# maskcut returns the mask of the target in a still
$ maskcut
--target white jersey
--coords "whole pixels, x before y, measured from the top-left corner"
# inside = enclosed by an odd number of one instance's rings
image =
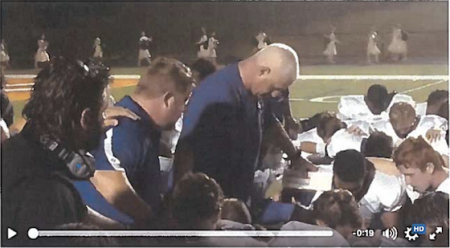
[[[407,103],[414,107],[416,107],[416,103],[411,96],[405,94],[397,93],[399,94],[395,94],[390,103],[388,107],[385,112],[387,116],[392,106],[396,103],[402,102]]]
[[[389,175],[380,171],[376,171],[374,178],[367,192],[359,203],[362,217],[366,219],[371,219],[373,215],[384,211],[393,212],[398,210],[403,204],[406,198],[406,183],[403,176]],[[313,198],[313,202],[324,192],[319,190]],[[328,173],[333,174],[332,165],[331,165]],[[310,184],[315,185],[312,181]]]
[[[331,140],[327,147],[326,147],[328,155],[330,158],[334,158],[338,152],[342,151],[352,149],[356,150],[360,152],[361,150],[361,145],[364,138],[368,138],[367,134],[363,136],[349,133],[346,129],[342,129],[338,131],[331,137]]]
[[[307,237],[309,236],[301,237],[277,237],[273,239],[269,242],[269,246],[274,247],[295,247],[299,246],[306,247],[349,247],[347,240],[339,233],[333,229],[326,227],[319,226],[307,224],[302,222],[295,221],[291,221],[281,227],[281,231],[301,231],[305,230],[308,231],[323,230],[332,231],[333,235],[329,237]]]
[[[424,103],[420,103],[416,104],[416,108],[415,109],[416,115],[420,116],[424,116],[426,115],[427,107],[427,102],[422,102]]]
[[[431,129],[441,130],[441,138],[438,140],[430,143],[434,150],[444,155],[448,156],[449,148],[446,142],[445,137],[445,133],[448,128],[448,121],[445,119],[436,115],[428,115],[420,117],[419,122],[415,130],[408,134],[406,138],[412,137],[415,138],[422,136],[426,141],[426,133]],[[398,147],[405,139],[400,138],[396,133],[389,120],[382,120],[371,124],[371,128],[375,130],[381,131],[390,136],[393,140],[394,147]]]
[[[389,175],[376,170],[374,178],[370,186],[368,191],[365,195],[360,202],[360,208],[365,208],[360,210],[362,214],[375,214],[383,211],[392,212],[399,210],[404,203],[407,197],[406,192],[406,183],[403,176],[399,176]],[[362,218],[370,218],[372,217],[367,215]],[[366,213],[364,213],[364,210],[369,211]]]
[[[405,102],[415,107],[415,102],[411,96],[403,94],[396,94],[392,99],[386,111],[383,111],[380,115],[376,115],[371,112],[364,99],[364,95],[356,95],[342,96],[338,105],[338,113],[337,117],[343,121],[352,120],[363,120],[369,122],[377,121],[384,119],[388,119],[388,112],[392,106],[394,104],[398,102]]]
[[[265,33],[261,32],[255,37],[258,42],[257,48],[260,50],[266,47],[267,47],[267,42],[266,44],[265,40],[267,37],[267,35]]]
[[[388,51],[394,54],[399,54],[406,53],[407,51],[407,45],[405,41],[403,40],[402,39],[402,30],[398,28],[395,28],[393,31],[392,36],[392,40],[388,48]]]
[[[337,55],[336,44],[336,37],[334,33],[331,33],[329,37],[330,38],[330,42],[328,43],[326,48],[323,54],[327,56],[333,55]]]
[[[438,192],[442,192],[448,194],[450,194],[450,178],[446,177],[448,178],[446,179],[440,184],[436,190]]]
[[[318,143],[323,142],[322,138],[317,134],[317,129],[315,128],[312,129],[306,132],[300,133],[297,138],[297,139],[292,141],[295,147],[300,147],[301,142],[309,142]]]
[[[367,49],[367,53],[371,55],[379,55],[381,52],[378,47],[377,45],[376,38],[376,32],[372,32],[369,36],[369,39]]]
[[[180,117],[177,122],[176,121],[175,127],[173,130],[163,131],[161,134],[161,143],[162,143],[168,147],[169,147],[173,155],[175,152],[176,146],[178,142],[182,130],[183,122],[183,117]]]
[[[292,141],[293,145],[297,148],[299,149],[302,142],[310,142],[318,144],[323,144],[324,142],[322,138],[317,134],[317,129],[315,128],[305,132],[304,132],[298,135],[297,139]],[[302,157],[306,158],[312,154],[306,152],[302,152]]]

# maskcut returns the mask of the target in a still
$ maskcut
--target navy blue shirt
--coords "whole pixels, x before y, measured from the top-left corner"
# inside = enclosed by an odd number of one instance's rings
[[[290,95],[289,88],[285,90],[281,91],[281,97],[277,98],[270,97],[267,102],[266,104],[267,106],[267,110],[273,113],[278,120],[282,123],[283,123],[284,119],[284,105],[288,104],[289,98],[289,93]]]
[[[142,118],[137,121],[127,118],[120,118],[119,125],[108,130],[102,137],[99,147],[92,152],[96,160],[96,170],[121,170],[126,172],[127,177],[137,194],[157,212],[161,201],[160,190],[160,177],[159,146],[161,133],[154,123],[149,115],[135,102],[128,96],[125,97],[115,105],[129,109]],[[123,222],[128,222],[127,216],[122,216],[119,211],[114,211],[105,201],[92,185],[80,184],[76,185],[87,205],[99,212],[113,219]]]
[[[194,172],[202,172],[214,178],[221,186],[226,197],[235,197],[246,201],[250,193],[254,176],[254,172],[258,163],[262,137],[263,125],[269,125],[275,121],[272,115],[263,115],[263,105],[261,100],[254,96],[245,88],[239,73],[238,64],[233,64],[207,77],[199,87],[195,88],[183,119],[183,129],[179,140],[186,141],[193,152]]]

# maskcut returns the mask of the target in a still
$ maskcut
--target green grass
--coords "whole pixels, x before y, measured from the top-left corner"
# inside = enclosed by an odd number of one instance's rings
[[[418,89],[408,93],[418,102],[424,102],[432,91],[439,89],[444,89],[448,90],[448,82],[444,82],[439,84],[426,87],[421,89],[416,88],[437,82],[431,80],[415,81],[383,80],[385,81],[363,80],[344,81],[340,80],[306,80],[298,82],[291,87],[291,100],[291,106],[294,117],[299,118],[306,118],[323,111],[337,111],[337,98],[332,99],[333,103],[314,102],[308,101],[318,97],[349,95],[355,94],[360,95],[365,94],[370,85],[377,83],[385,85],[389,91],[395,90],[401,92],[413,89]],[[448,75],[448,65],[439,64],[437,65],[385,65],[363,66],[351,66],[347,65],[341,66],[306,66],[301,68],[302,75]],[[112,94],[116,100],[120,100],[124,95],[130,94],[133,90],[134,86],[112,89]],[[139,74],[145,69],[141,68],[117,68],[112,70],[112,74]],[[13,101],[16,118],[20,118],[21,112],[26,101]],[[14,71],[10,71],[11,74],[21,74]],[[301,101],[294,101],[301,98],[305,100]],[[31,73],[22,71],[22,73],[30,74]]]

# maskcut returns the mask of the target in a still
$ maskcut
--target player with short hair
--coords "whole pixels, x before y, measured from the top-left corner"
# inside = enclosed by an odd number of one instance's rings
[[[445,133],[448,129],[448,121],[445,119],[436,115],[417,116],[414,108],[409,104],[402,102],[394,104],[390,110],[389,115],[389,120],[383,120],[372,123],[371,128],[385,133],[393,139],[394,147],[398,147],[406,138],[412,137],[416,138],[420,136],[424,138],[428,138],[427,133],[430,130],[437,130],[440,132],[437,139],[430,139],[429,141],[434,150],[435,150],[448,159],[448,155],[449,147],[445,140]]]
[[[405,177],[406,183],[412,185],[414,190],[420,193],[425,193],[428,191],[440,191],[449,194],[450,192],[450,180],[447,171],[444,169],[445,163],[441,156],[436,152],[430,144],[421,137],[415,138],[411,137],[402,142],[402,143],[394,152],[393,159],[398,169]]]

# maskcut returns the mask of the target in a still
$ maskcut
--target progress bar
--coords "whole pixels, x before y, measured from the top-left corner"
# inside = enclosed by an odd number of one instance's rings
[[[153,231],[120,231],[98,230],[39,230],[35,228],[30,228],[28,232],[29,239],[36,239],[39,237],[110,237],[250,237],[324,237],[329,237],[333,236],[333,232],[330,230],[316,230],[312,231],[308,230],[300,231],[175,231],[171,230],[163,231],[165,230]]]

